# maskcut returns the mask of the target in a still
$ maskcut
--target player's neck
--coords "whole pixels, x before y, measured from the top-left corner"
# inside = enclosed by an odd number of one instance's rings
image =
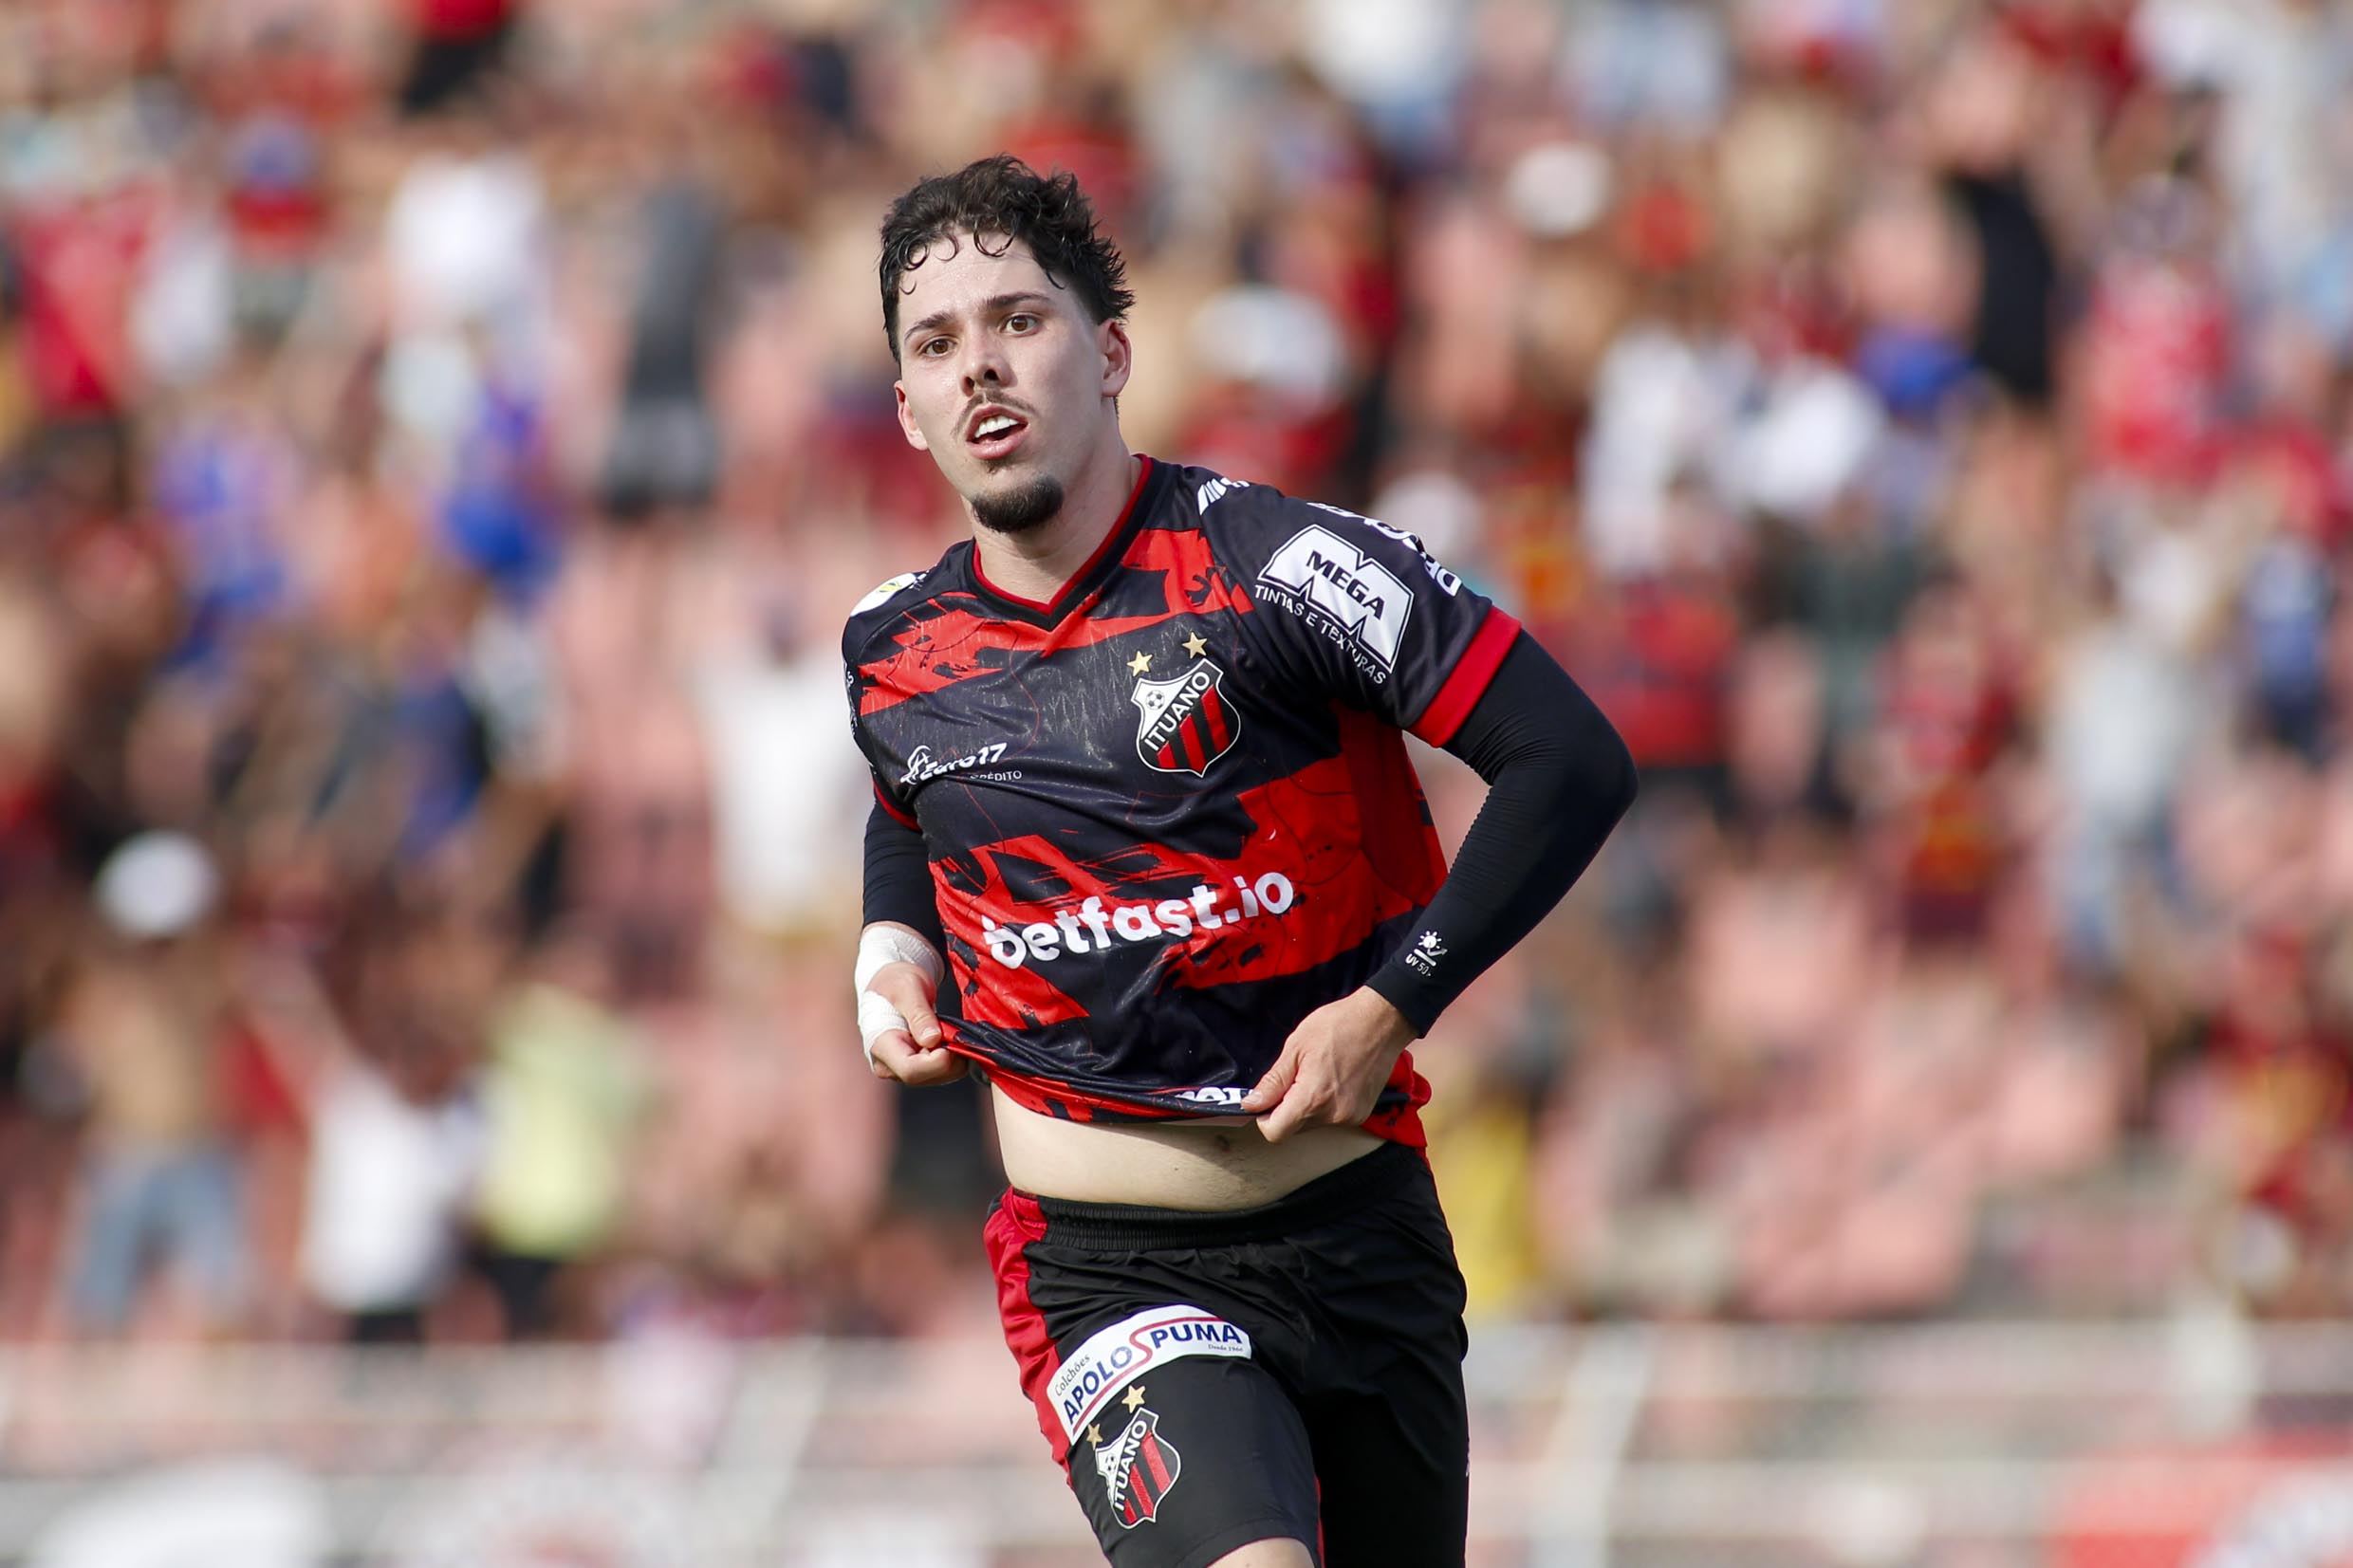
[[[1061,511],[1047,524],[1021,535],[1009,535],[974,525],[975,546],[981,569],[989,581],[1007,593],[1047,603],[1088,561],[1119,522],[1135,489],[1139,462],[1116,436],[1102,457],[1088,464],[1067,489]]]

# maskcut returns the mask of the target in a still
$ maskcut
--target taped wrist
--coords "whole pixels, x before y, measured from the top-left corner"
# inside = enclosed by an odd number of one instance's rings
[[[912,963],[922,970],[936,990],[944,975],[944,966],[938,951],[926,940],[891,926],[875,925],[866,927],[861,937],[854,968],[854,989],[862,996],[878,972],[888,964],[901,962]]]
[[[919,968],[936,992],[945,971],[941,957],[929,942],[892,926],[868,926],[862,933],[854,968],[857,1015],[862,1048],[870,1071],[875,1064],[874,1044],[880,1036],[893,1030],[908,1030],[907,1020],[893,1003],[867,988],[878,973],[889,964],[905,962]]]

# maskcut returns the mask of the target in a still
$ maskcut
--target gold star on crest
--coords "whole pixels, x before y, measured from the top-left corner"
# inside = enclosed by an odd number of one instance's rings
[[[1183,644],[1191,656],[1197,658],[1205,655],[1207,644],[1205,639],[1196,632],[1186,638]]]
[[[1139,675],[1147,672],[1151,663],[1151,655],[1139,653],[1126,665],[1131,673]]]
[[[1087,1438],[1091,1446],[1100,1448],[1104,1441],[1099,1425],[1090,1425],[1087,1430]]]
[[[1121,1401],[1132,1413],[1141,1407],[1146,1397],[1144,1388],[1139,1384],[1131,1387],[1128,1393]]]

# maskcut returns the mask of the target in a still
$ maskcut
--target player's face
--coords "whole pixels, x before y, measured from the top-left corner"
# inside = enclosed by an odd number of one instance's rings
[[[909,443],[929,452],[982,525],[1013,533],[1036,527],[1059,512],[1062,494],[1087,461],[1117,440],[1114,399],[1128,378],[1130,343],[1118,322],[1092,323],[1074,294],[1049,278],[1024,245],[991,239],[988,250],[960,234],[935,244],[902,278],[899,305],[901,375],[896,386],[898,412]]]

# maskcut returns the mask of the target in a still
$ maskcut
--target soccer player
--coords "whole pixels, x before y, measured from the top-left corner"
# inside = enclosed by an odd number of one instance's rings
[[[1074,181],[997,157],[906,191],[883,223],[880,291],[902,430],[961,496],[973,530],[928,570],[889,581],[855,607],[843,640],[855,739],[875,773],[857,987],[862,1032],[876,1075],[917,1086],[985,1072],[1009,1184],[984,1227],[1009,1342],[1047,1439],[1109,1558],[1121,1568],[1277,1568],[1461,1564],[1468,1507],[1462,1280],[1428,1168],[1417,1112],[1429,1095],[1407,1048],[1459,992],[1550,909],[1597,850],[1635,791],[1631,759],[1599,710],[1518,625],[1393,527],[1237,479],[1130,453],[1117,414],[1132,362],[1122,264]],[[1400,734],[1408,730],[1468,760],[1491,788],[1449,874]]]

